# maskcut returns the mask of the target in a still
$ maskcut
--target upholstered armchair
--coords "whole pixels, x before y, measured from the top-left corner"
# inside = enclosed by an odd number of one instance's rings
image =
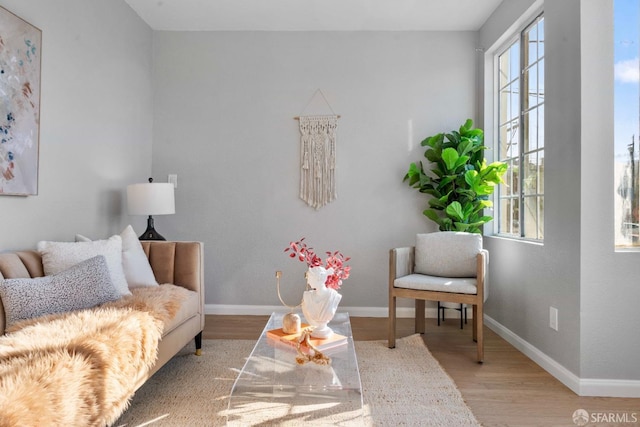
[[[477,343],[477,362],[483,362],[484,353],[483,332],[483,305],[486,297],[485,288],[485,277],[488,260],[488,252],[482,248],[482,236],[478,234],[455,232],[437,232],[416,235],[416,246],[390,249],[389,272],[389,333],[388,344],[389,348],[395,348],[396,316],[396,298],[408,298],[415,299],[415,333],[425,333],[425,300],[442,301],[467,304],[472,305],[473,321],[473,338]]]

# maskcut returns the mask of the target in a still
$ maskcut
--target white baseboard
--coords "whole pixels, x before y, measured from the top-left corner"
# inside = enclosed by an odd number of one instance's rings
[[[280,305],[274,306],[236,305],[205,304],[205,314],[214,315],[269,315],[274,312],[284,312],[288,310]],[[347,307],[339,306],[338,312],[348,312],[350,316],[363,317],[388,317],[388,307]],[[397,318],[411,318],[415,317],[415,309],[412,307],[397,307]],[[425,313],[426,317],[436,319],[437,317],[437,308],[426,308]],[[459,319],[460,313],[454,310],[448,310],[445,318]],[[472,310],[468,308],[468,319],[472,319]]]
[[[577,376],[550,357],[535,347],[489,316],[484,315],[485,325],[493,331],[552,375],[575,393],[580,396],[619,397],[636,398],[640,397],[640,381],[636,380],[594,379],[589,379],[581,378]]]
[[[597,379],[580,379],[580,396],[616,397],[636,398],[640,398],[640,381],[636,380]]]

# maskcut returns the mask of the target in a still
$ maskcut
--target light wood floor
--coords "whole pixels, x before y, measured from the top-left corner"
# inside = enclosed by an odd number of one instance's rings
[[[640,399],[579,397],[569,389],[489,329],[485,328],[485,360],[483,364],[477,364],[475,343],[471,340],[471,320],[462,331],[458,319],[449,319],[438,328],[436,319],[427,319],[424,340],[432,353],[456,383],[465,400],[483,426],[574,426],[572,415],[576,409],[586,409],[590,414],[596,412],[635,415],[638,423],[596,423],[588,426],[640,425]],[[243,316],[207,315],[203,339],[257,339],[269,316]],[[354,340],[387,340],[387,318],[351,317]],[[413,319],[398,319],[397,338],[413,334]]]

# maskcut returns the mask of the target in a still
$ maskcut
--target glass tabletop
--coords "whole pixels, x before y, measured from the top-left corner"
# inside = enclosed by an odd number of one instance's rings
[[[235,382],[232,389],[227,414],[228,424],[246,425],[255,423],[293,421],[316,422],[322,424],[346,419],[355,421],[362,417],[362,390],[349,317],[348,313],[337,313],[329,324],[333,331],[347,337],[346,343],[322,352],[331,358],[330,365],[320,365],[310,362],[300,365],[296,363],[297,352],[294,347],[278,342],[267,336],[267,331],[282,327],[282,318],[285,313],[273,313]]]

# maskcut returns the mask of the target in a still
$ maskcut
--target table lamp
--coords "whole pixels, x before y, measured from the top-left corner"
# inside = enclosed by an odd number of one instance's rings
[[[155,230],[153,215],[160,215],[175,214],[174,184],[170,183],[154,183],[152,178],[149,178],[149,183],[144,183],[128,185],[127,190],[128,213],[131,215],[148,215],[147,228],[143,234],[138,238],[141,240],[167,240]]]

